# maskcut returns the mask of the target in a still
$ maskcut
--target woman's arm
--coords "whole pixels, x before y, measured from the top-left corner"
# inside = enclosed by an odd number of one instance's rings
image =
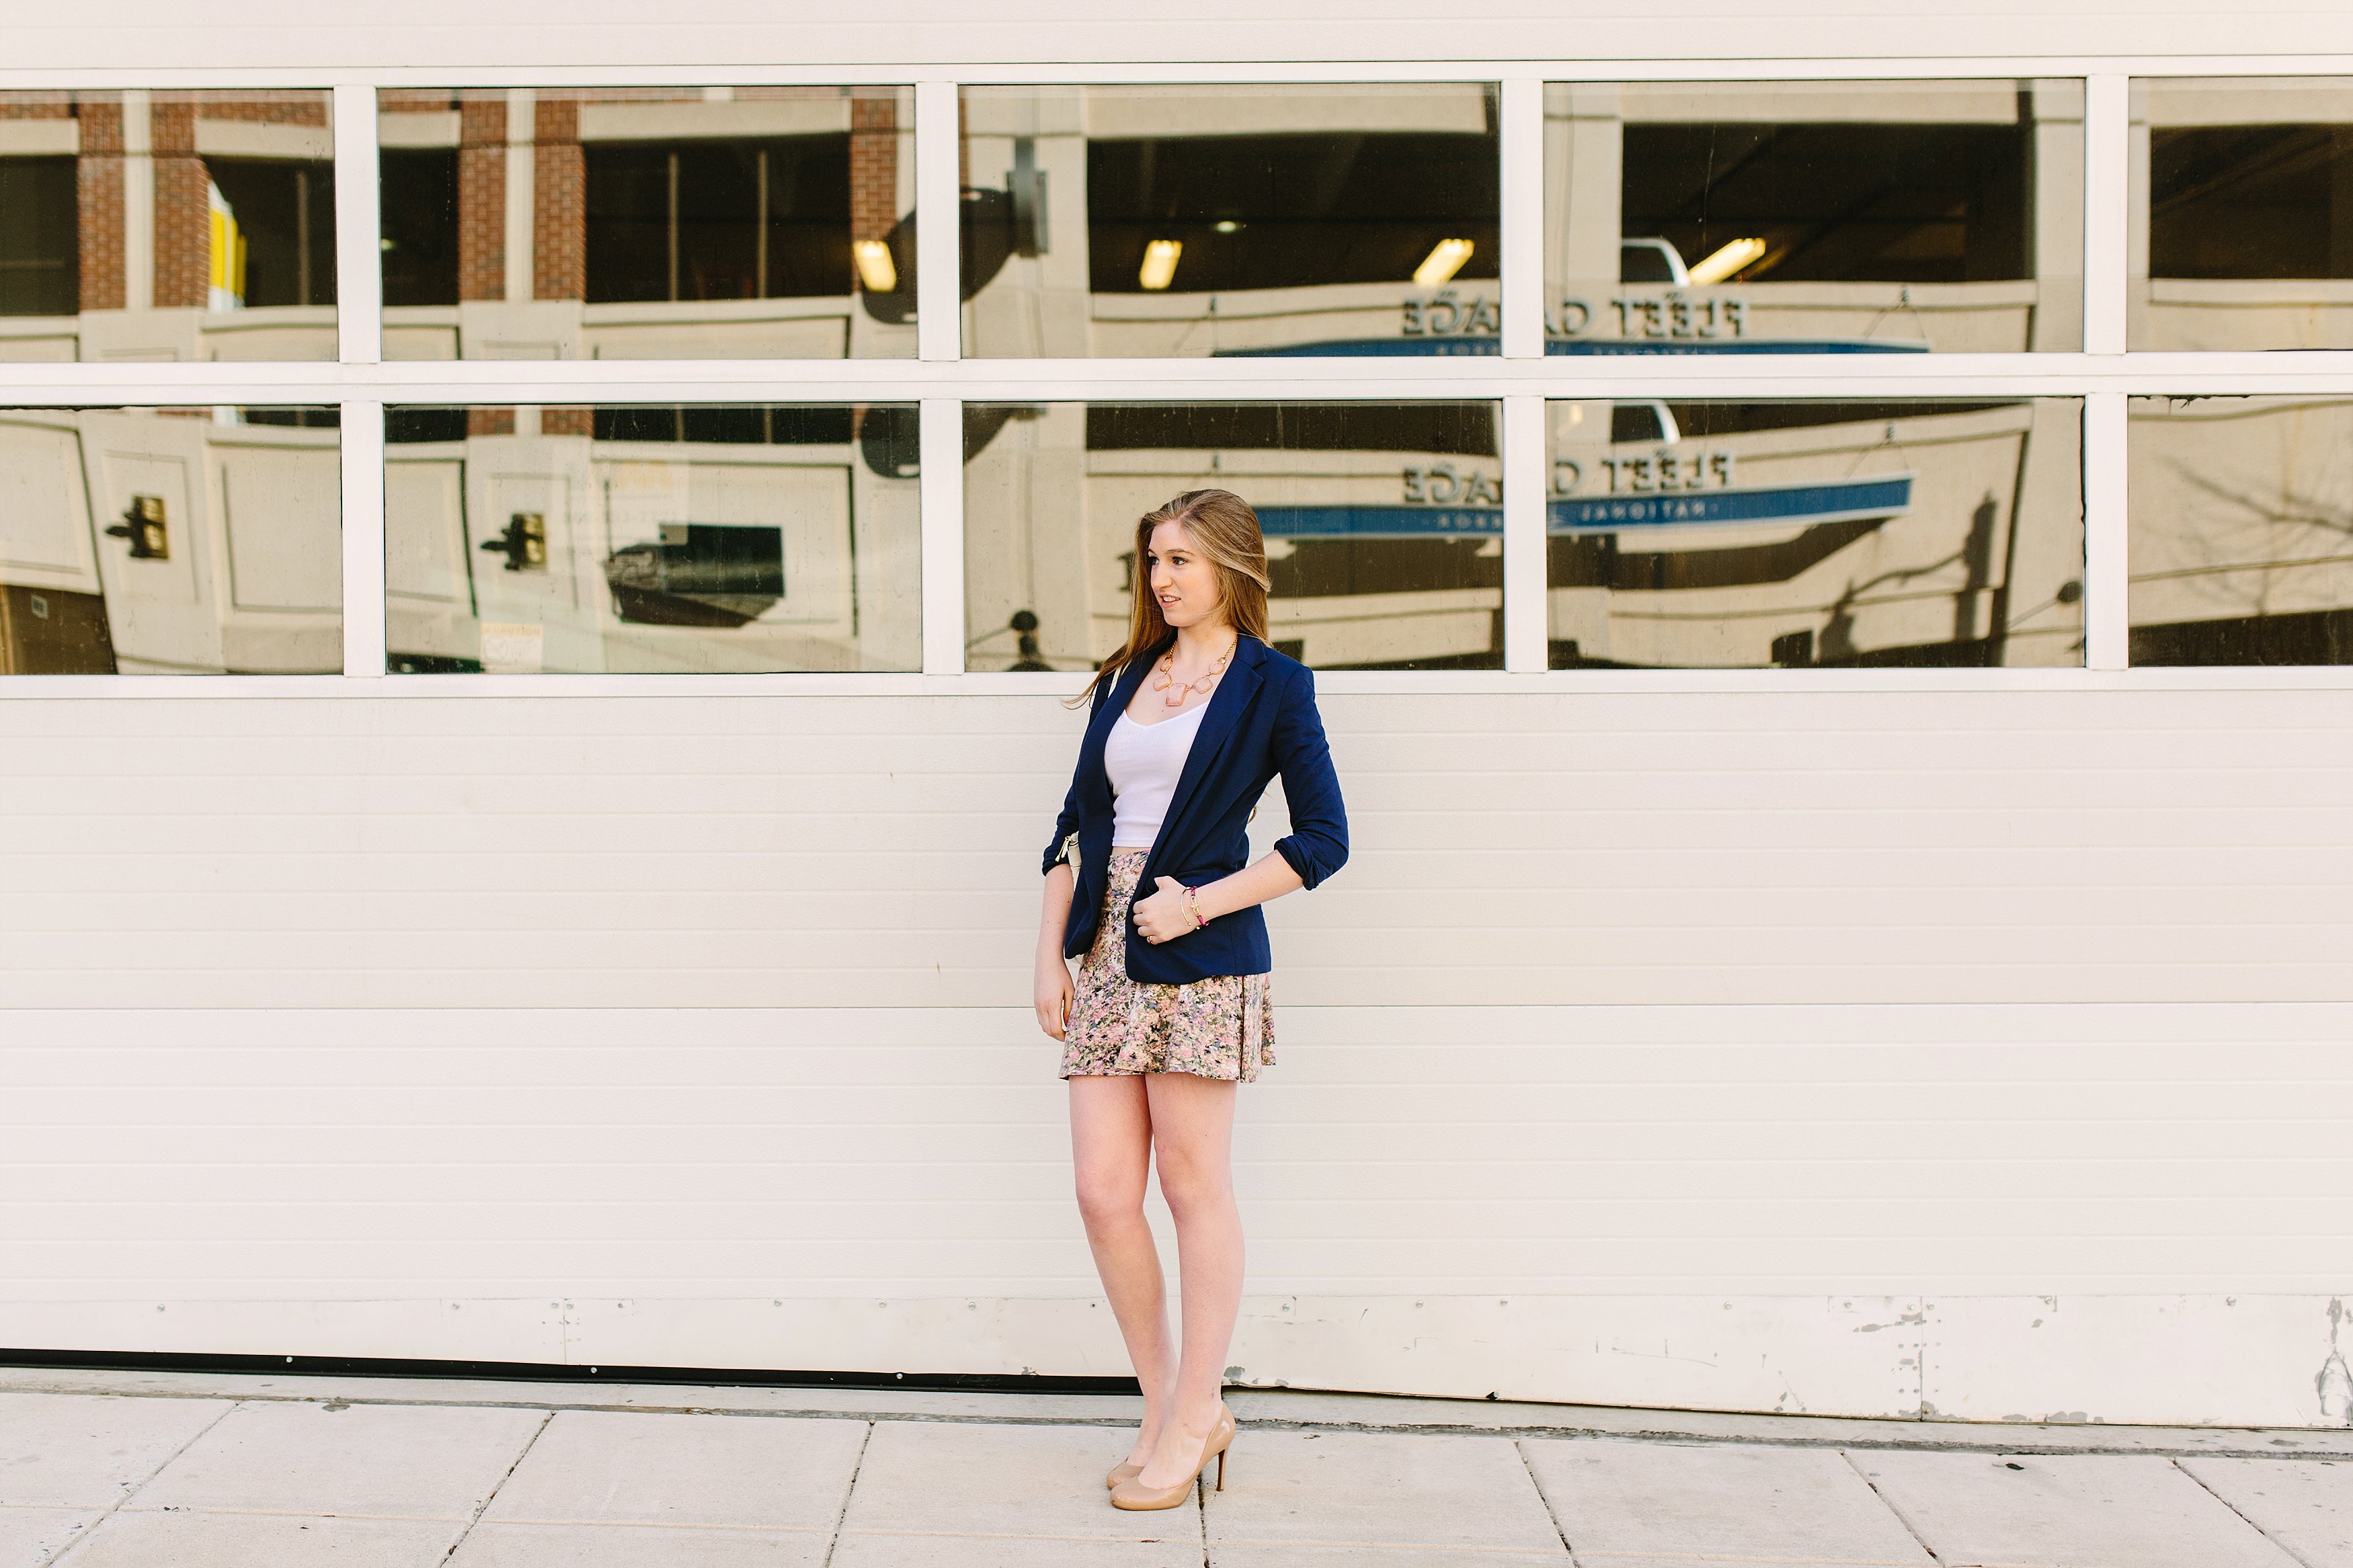
[[[1313,888],[1345,862],[1348,852],[1345,809],[1313,695],[1312,674],[1306,674],[1277,719],[1270,742],[1283,784],[1293,829],[1268,854],[1239,872],[1198,887],[1193,900],[1203,921],[1268,901],[1303,888]],[[1160,877],[1154,893],[1132,905],[1138,930],[1150,942],[1165,942],[1197,928],[1191,914],[1184,908],[1183,887],[1173,879]]]
[[[1044,874],[1040,924],[1034,969],[1034,1001],[1040,1029],[1057,1040],[1062,1040],[1075,991],[1062,950],[1070,909],[1073,900],[1074,879],[1070,865],[1061,862]]]
[[[1314,699],[1313,672],[1303,669],[1271,735],[1271,750],[1283,784],[1293,832],[1273,845],[1309,890],[1341,868],[1349,856],[1348,828],[1340,788]]]
[[[1198,887],[1194,899],[1204,921],[1279,898],[1305,885],[1283,857],[1271,851],[1242,870]],[[1131,905],[1139,933],[1156,945],[1198,929],[1184,906],[1182,884],[1168,877],[1159,877],[1155,893]]]
[[[1076,769],[1054,828],[1054,836],[1042,855],[1043,890],[1040,923],[1034,971],[1034,998],[1039,1027],[1054,1039],[1062,1040],[1075,991],[1062,951],[1074,892],[1074,870],[1067,858],[1070,837],[1079,828],[1082,814]],[[1107,678],[1096,681],[1090,707],[1090,725],[1100,712],[1114,683]]]

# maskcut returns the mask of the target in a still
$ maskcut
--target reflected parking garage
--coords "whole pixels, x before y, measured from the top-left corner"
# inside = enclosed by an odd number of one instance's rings
[[[2353,397],[2136,397],[2128,404],[2130,658],[2134,665],[2337,665],[2353,663]]]
[[[1493,84],[973,87],[962,90],[963,352],[971,358],[1495,353],[1500,331],[1497,99]]]
[[[333,673],[342,670],[342,545],[338,414],[333,408],[0,409],[0,674],[227,673]]]
[[[1254,505],[1266,538],[1271,576],[1270,641],[1283,652],[1320,668],[1501,668],[1502,521],[1496,405],[1475,403],[1189,405],[1071,404],[966,405],[965,440],[967,669],[1092,669],[1124,641],[1131,617],[1135,522],[1178,492],[1207,488],[1230,489]]]
[[[1993,352],[2073,351],[2082,344],[2084,83],[2077,79],[2014,81],[1586,83],[1548,85],[1546,113],[1546,337],[1550,354]]]
[[[917,409],[912,405],[821,405],[552,407],[397,407],[387,410],[385,489],[386,648],[395,673],[728,672],[913,669],[921,664]]]
[[[902,87],[379,90],[385,353],[388,359],[907,358],[915,353],[913,90]]]
[[[2137,79],[2133,85],[2129,346],[2137,351],[2353,349],[2353,81],[2337,78]]]
[[[0,91],[0,361],[113,363],[333,359],[336,353],[333,135],[329,94],[319,90],[93,91]]]
[[[2073,666],[2083,663],[2084,533],[2079,399],[2016,401],[1751,402],[1560,401],[1548,405],[1551,475],[1547,510],[1551,668]]]

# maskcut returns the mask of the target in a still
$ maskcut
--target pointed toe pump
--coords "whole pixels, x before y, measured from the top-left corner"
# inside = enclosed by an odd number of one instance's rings
[[[1159,1489],[1146,1488],[1133,1477],[1112,1487],[1110,1500],[1115,1508],[1130,1510],[1165,1510],[1179,1506],[1192,1495],[1194,1483],[1213,1455],[1218,1460],[1217,1489],[1223,1490],[1225,1476],[1225,1457],[1236,1429],[1230,1412],[1221,1405],[1218,1420],[1204,1441],[1199,1461],[1189,1478],[1172,1486]]]

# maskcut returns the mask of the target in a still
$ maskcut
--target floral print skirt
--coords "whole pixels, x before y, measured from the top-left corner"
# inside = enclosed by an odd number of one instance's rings
[[[1214,1079],[1254,1080],[1260,1068],[1275,1064],[1270,974],[1224,975],[1182,984],[1141,984],[1128,979],[1124,956],[1131,904],[1148,851],[1113,850],[1103,907],[1092,945],[1080,965],[1060,1070],[1060,1077],[1179,1072]]]

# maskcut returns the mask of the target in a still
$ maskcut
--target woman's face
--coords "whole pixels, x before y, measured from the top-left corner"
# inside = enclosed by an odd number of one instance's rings
[[[1173,520],[1157,524],[1151,536],[1147,552],[1148,582],[1167,624],[1174,628],[1217,625],[1222,621],[1217,570],[1198,551],[1182,524]]]

